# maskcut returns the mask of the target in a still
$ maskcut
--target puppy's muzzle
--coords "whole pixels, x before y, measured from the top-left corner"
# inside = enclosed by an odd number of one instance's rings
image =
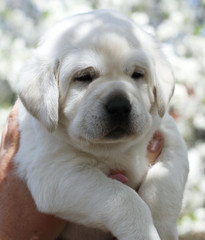
[[[126,134],[128,134],[127,130],[129,129],[130,121],[130,116],[132,108],[131,104],[128,98],[128,97],[118,93],[113,95],[109,96],[105,105],[105,109],[107,116],[109,120],[108,120],[110,127],[111,130],[107,137],[112,138],[117,138],[121,137]]]

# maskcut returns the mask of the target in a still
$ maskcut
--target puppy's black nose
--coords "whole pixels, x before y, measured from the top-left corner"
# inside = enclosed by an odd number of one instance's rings
[[[108,114],[112,117],[117,118],[127,117],[130,114],[131,110],[131,106],[130,102],[127,98],[127,97],[120,95],[114,95],[109,98],[106,104],[106,110]]]

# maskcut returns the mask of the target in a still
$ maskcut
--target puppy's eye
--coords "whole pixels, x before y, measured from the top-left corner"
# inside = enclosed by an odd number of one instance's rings
[[[136,80],[140,79],[144,77],[144,73],[135,71],[134,73],[133,71],[133,75],[132,73],[131,78],[135,79]]]
[[[84,74],[80,76],[76,76],[75,79],[76,81],[85,82],[91,82],[93,80],[93,76],[89,73],[85,73],[87,74]]]
[[[83,69],[82,70],[77,72],[74,77],[74,81],[82,82],[83,83],[87,83],[87,84],[92,82],[95,79],[99,77],[99,74],[97,70],[92,67],[87,67],[89,68]]]

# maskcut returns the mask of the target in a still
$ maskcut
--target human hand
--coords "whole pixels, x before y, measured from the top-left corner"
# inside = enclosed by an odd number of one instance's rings
[[[5,128],[2,137],[0,149],[0,219],[0,240],[52,240],[56,239],[63,229],[65,225],[65,222],[52,216],[38,212],[31,195],[24,182],[17,177],[15,173],[15,166],[13,160],[13,158],[18,149],[20,134],[18,130],[17,113],[18,104],[16,103],[10,114]]]

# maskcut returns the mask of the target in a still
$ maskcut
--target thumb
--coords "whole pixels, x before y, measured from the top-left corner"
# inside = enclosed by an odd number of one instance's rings
[[[154,165],[156,163],[157,159],[161,153],[162,150],[164,145],[164,140],[163,135],[159,132],[155,132],[147,148],[148,152],[147,151],[147,156],[151,165]]]

